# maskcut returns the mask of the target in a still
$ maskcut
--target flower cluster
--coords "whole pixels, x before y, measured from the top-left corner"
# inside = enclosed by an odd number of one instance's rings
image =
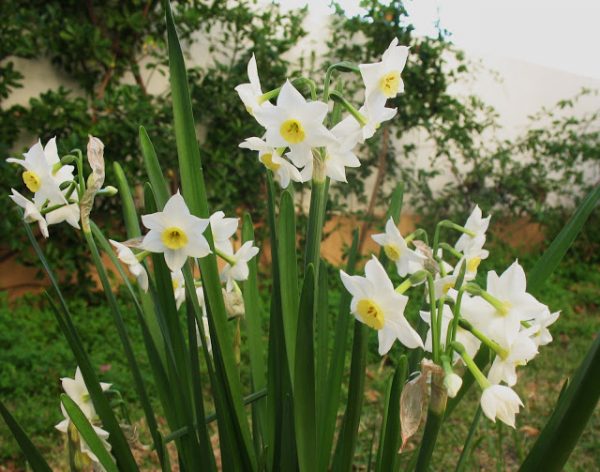
[[[474,282],[481,261],[490,255],[484,248],[490,217],[483,218],[480,208],[476,207],[463,227],[447,220],[438,223],[432,248],[424,231],[418,230],[404,238],[391,218],[386,224],[385,233],[373,235],[373,240],[380,246],[385,257],[395,265],[396,275],[404,280],[395,288],[381,261],[374,257],[365,265],[365,276],[350,276],[341,270],[341,280],[352,296],[350,310],[359,321],[378,331],[380,355],[386,354],[396,339],[408,348],[423,348],[445,372],[444,384],[449,396],[454,397],[461,388],[462,378],[453,370],[463,364],[471,371],[483,391],[481,399],[483,413],[493,421],[497,418],[514,428],[516,414],[523,403],[512,388],[517,382],[517,367],[525,365],[537,355],[539,346],[547,344],[552,340],[548,327],[559,317],[526,291],[526,277],[517,260],[500,277],[493,270],[488,273],[485,289]],[[424,285],[429,309],[420,312],[420,318],[429,328],[424,342],[406,319],[404,313],[409,298],[405,294],[409,288]],[[483,344],[496,355],[486,377],[473,359]],[[439,241],[442,227],[462,233],[454,245]]]
[[[313,81],[301,78],[292,82],[288,80],[280,88],[263,93],[258,75],[256,61],[253,55],[248,65],[249,83],[238,85],[236,89],[247,110],[265,130],[264,136],[247,138],[240,146],[258,152],[258,159],[266,168],[272,171],[282,187],[286,188],[291,181],[304,182],[313,179],[321,182],[325,176],[335,181],[346,182],[346,167],[359,167],[360,163],[354,151],[357,145],[372,137],[381,123],[390,119],[396,114],[396,109],[385,107],[387,99],[392,98],[404,90],[401,74],[408,56],[408,47],[398,45],[398,40],[394,39],[378,63],[360,65],[359,69],[365,85],[365,102],[358,110],[337,92],[329,92],[328,73],[322,102],[316,99],[316,90]],[[332,98],[349,113],[329,129],[326,125],[328,110],[327,101]],[[307,84],[311,89],[312,100],[307,100],[293,84]],[[269,101],[277,96],[276,105]]]
[[[119,259],[128,267],[131,274],[135,276],[141,289],[147,291],[149,287],[148,274],[142,262],[150,253],[163,253],[167,265],[170,270],[177,310],[181,307],[186,297],[186,288],[182,268],[189,257],[201,258],[211,253],[210,246],[203,233],[210,227],[216,253],[224,262],[220,275],[221,279],[225,286],[226,298],[232,298],[227,294],[240,291],[237,282],[247,280],[249,273],[248,262],[257,255],[259,250],[252,241],[246,241],[236,251],[231,239],[238,232],[238,218],[226,218],[222,211],[215,212],[207,219],[199,218],[191,214],[182,196],[178,192],[167,201],[162,211],[142,216],[142,223],[149,230],[141,241],[133,240],[122,242],[109,240],[115,248]],[[195,292],[203,312],[204,331],[208,334],[208,323],[203,290],[200,280],[194,280]],[[210,351],[210,338],[207,345]]]
[[[79,368],[78,366],[74,378],[61,378],[63,390],[74,401],[84,414],[92,426],[96,434],[108,452],[112,449],[108,441],[109,433],[99,426],[99,420],[90,396]],[[75,463],[81,470],[90,465],[94,465],[94,470],[104,470],[100,464],[98,458],[90,449],[84,440],[79,434],[77,429],[70,419],[64,407],[61,402],[61,410],[64,416],[63,420],[55,426],[56,429],[67,435],[69,441],[76,449],[73,455]],[[99,383],[104,392],[111,387],[111,384],[105,383]]]
[[[49,237],[48,226],[66,221],[72,226],[79,229],[79,222],[80,212],[78,202],[80,195],[78,185],[73,176],[74,167],[64,163],[71,161],[73,156],[66,156],[64,160],[59,159],[57,150],[56,139],[52,137],[44,148],[39,140],[23,155],[25,159],[9,158],[7,162],[19,165],[23,168],[22,177],[24,184],[33,195],[32,199],[27,198],[13,188],[9,197],[24,210],[24,220],[29,223],[38,223],[40,231],[45,238]]]

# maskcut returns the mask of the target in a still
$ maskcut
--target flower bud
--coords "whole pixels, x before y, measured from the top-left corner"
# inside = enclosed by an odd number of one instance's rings
[[[445,376],[444,381],[444,385],[450,398],[454,398],[456,396],[462,385],[462,378],[454,373],[450,373]]]

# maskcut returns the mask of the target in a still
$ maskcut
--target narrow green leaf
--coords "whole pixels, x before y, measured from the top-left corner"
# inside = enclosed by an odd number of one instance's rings
[[[280,268],[279,272],[281,301],[286,351],[291,379],[294,379],[295,357],[295,350],[298,310],[298,281],[296,247],[296,230],[294,206],[291,194],[287,190],[282,193],[280,206],[278,232],[278,252]]]
[[[368,340],[368,327],[357,320],[354,321],[354,335],[349,385],[348,390],[348,398],[345,412],[334,456],[333,465],[332,469],[336,471],[350,471],[352,467],[355,449],[356,445],[364,395],[364,390],[367,348]]]
[[[589,193],[579,206],[576,211],[534,267],[530,272],[528,278],[528,290],[533,293],[540,288],[558,265],[575,239],[600,199],[600,185],[599,185]]]
[[[24,223],[25,230],[30,241],[47,274],[53,288],[60,302],[60,309],[46,293],[60,327],[68,342],[82,373],[83,378],[95,408],[102,423],[110,435],[109,441],[112,445],[114,454],[122,471],[134,471],[138,469],[126,439],[112,410],[107,399],[102,391],[98,379],[73,323],[68,307],[61,291],[56,277],[50,267],[39,245],[28,224]]]
[[[147,174],[155,193],[158,210],[161,210],[169,199],[170,195],[167,182],[166,181],[153,145],[144,127],[140,125],[139,132],[140,145]]]
[[[66,394],[61,394],[61,401],[70,419],[87,445],[97,458],[107,472],[118,472],[117,466],[113,458],[107,450],[102,441],[98,436],[86,417],[77,404]]]
[[[173,103],[174,125],[183,195],[192,214],[199,217],[209,217],[209,212],[200,154],[196,137],[194,120],[188,86],[187,77],[183,55],[178,39],[169,2],[166,1],[166,18],[171,90]],[[247,454],[252,468],[256,467],[256,459],[249,428],[242,401],[242,390],[238,371],[231,346],[231,337],[228,330],[227,319],[216,258],[214,253],[199,260],[209,315],[209,323],[215,361],[215,371],[217,376],[223,379],[222,386],[230,408],[234,415],[234,428],[239,439],[238,449],[242,454]],[[211,248],[214,248],[211,230],[207,230],[204,234]]]
[[[480,406],[478,406],[470,426],[467,437],[464,444],[459,460],[456,467],[455,472],[461,472],[465,471],[475,446],[474,440],[477,427],[482,414],[482,410]]]
[[[386,398],[383,417],[382,432],[380,439],[376,470],[383,472],[395,470],[397,466],[399,450],[401,445],[400,426],[400,398],[408,373],[408,360],[405,354],[400,359],[390,382]]]
[[[313,331],[315,282],[314,277],[314,267],[309,263],[305,276],[299,308],[296,344],[296,358],[294,390],[294,413],[298,458],[300,471],[311,472],[315,470],[316,464],[316,420],[314,350]]]
[[[521,472],[540,471],[558,471],[562,470],[577,443],[597,404],[600,397],[600,332],[599,332],[569,385],[559,399],[551,416],[521,467]]]
[[[1,401],[0,402],[0,413],[22,451],[27,461],[34,472],[50,472],[52,470],[28,436]]]
[[[322,430],[319,442],[319,471],[328,469],[333,443],[336,421],[340,399],[348,335],[348,328],[351,318],[349,311],[351,296],[349,292],[342,290],[336,323],[333,349],[328,371],[325,399],[325,405],[321,416]],[[354,231],[352,243],[349,253],[346,268],[347,274],[353,274],[356,264],[359,239],[358,231]]]
[[[243,292],[245,311],[244,319],[247,336],[247,340],[250,363],[250,367],[253,389],[254,391],[265,389],[267,384],[266,377],[264,343],[264,334],[261,327],[262,309],[258,288],[257,273],[257,258],[253,258],[248,264],[249,274],[248,278],[243,284]],[[266,399],[253,403],[252,425],[254,432],[254,438],[257,450],[257,456],[262,453],[262,441],[267,434],[266,429]],[[250,215],[245,213],[243,220],[242,235],[243,242],[254,241],[254,230]]]
[[[141,236],[141,232],[138,220],[138,216],[136,210],[134,202],[127,179],[120,164],[114,161],[113,166],[116,178],[116,182],[123,209],[123,213],[125,226],[129,238],[133,238]]]
[[[316,340],[315,365],[317,409],[317,418],[321,418],[326,407],[327,401],[326,397],[327,383],[328,352],[330,336],[329,331],[329,307],[328,296],[329,292],[328,285],[328,271],[324,261],[321,261],[321,268],[318,273],[318,288],[315,295],[316,299],[315,310],[315,322]],[[317,437],[322,437],[324,426],[323,421],[317,421]]]
[[[322,182],[312,181],[310,205],[307,226],[306,241],[306,249],[304,263],[305,270],[309,264],[313,264],[317,278],[318,278],[320,256],[320,248],[322,236],[329,184],[329,178]]]

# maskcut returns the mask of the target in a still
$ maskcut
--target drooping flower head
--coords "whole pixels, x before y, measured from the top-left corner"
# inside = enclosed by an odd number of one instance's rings
[[[140,287],[143,291],[147,292],[148,288],[148,275],[144,267],[130,248],[119,242],[110,239],[109,241],[117,251],[117,256],[121,262],[127,265],[129,271],[136,279]]]
[[[403,277],[422,269],[426,257],[418,252],[409,248],[397,227],[391,217],[386,224],[385,233],[372,235],[373,240],[378,244],[383,247],[385,253],[388,258],[395,263],[399,275]]]
[[[91,421],[95,419],[96,413],[90,396],[79,367],[77,367],[74,378],[69,378],[67,377],[61,378],[62,387],[65,392],[79,407],[88,419]],[[103,391],[110,389],[111,384],[101,382],[100,385]]]
[[[495,423],[496,417],[506,424],[514,428],[515,426],[515,416],[523,405],[518,395],[509,387],[501,385],[491,385],[484,389],[482,394],[480,404],[485,415]]]
[[[259,249],[253,245],[253,241],[246,241],[237,251],[229,256],[233,263],[227,263],[224,267],[221,273],[221,280],[226,283],[226,287],[227,291],[232,291],[234,287],[234,281],[242,281],[247,280],[249,273],[248,263],[259,251]]]
[[[396,339],[409,348],[423,347],[422,341],[418,334],[410,325],[404,316],[404,310],[409,298],[396,292],[391,281],[380,262],[373,256],[365,267],[365,277],[348,275],[344,271],[340,271],[342,282],[352,296],[351,311],[359,321],[378,331],[379,345],[379,352],[381,356],[387,353]]]
[[[188,257],[202,258],[211,252],[207,241],[203,234],[210,220],[199,218],[191,214],[182,196],[177,192],[167,202],[162,212],[158,212],[142,216],[142,223],[150,230],[144,237],[141,245],[143,249],[156,253],[164,253],[166,263],[171,271],[176,271],[182,268]]]
[[[282,188],[288,188],[290,181],[301,182],[309,179],[304,179],[298,169],[284,157],[281,154],[281,150],[268,145],[265,141],[257,137],[246,138],[246,140],[238,146],[247,149],[258,151],[258,159],[265,167],[273,172],[277,180]]]
[[[9,198],[24,210],[23,218],[26,223],[32,223],[37,222],[41,233],[45,238],[49,238],[48,225],[44,217],[41,213],[39,208],[31,201],[26,198],[14,189],[11,189],[12,195],[9,195]]]

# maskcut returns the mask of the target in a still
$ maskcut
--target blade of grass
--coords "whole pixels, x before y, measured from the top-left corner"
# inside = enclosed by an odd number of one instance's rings
[[[28,436],[1,401],[0,402],[0,413],[11,432],[18,444],[29,465],[34,472],[51,472],[51,469],[43,457]]]
[[[562,470],[594,411],[600,397],[600,332],[599,332],[569,385],[559,399],[551,416],[519,470],[523,472],[538,471],[558,471]]]
[[[108,472],[118,472],[117,466],[114,460],[100,439],[84,414],[76,403],[66,394],[61,394],[61,401],[71,421],[74,425],[82,438],[93,453],[98,459],[103,468]]]
[[[124,471],[136,471],[137,467],[127,441],[111,408],[107,399],[102,391],[97,377],[73,323],[67,304],[60,289],[57,279],[50,267],[39,245],[28,224],[24,223],[25,229],[28,237],[47,274],[53,288],[59,300],[61,308],[60,310],[51,298],[47,295],[60,327],[64,334],[74,355],[95,408],[105,429],[109,432],[114,455],[120,468]]]
[[[540,288],[556,268],[577,236],[590,215],[596,207],[597,202],[600,200],[600,185],[599,185],[588,194],[579,206],[571,218],[556,237],[552,243],[530,272],[528,278],[528,290],[533,293]]]

